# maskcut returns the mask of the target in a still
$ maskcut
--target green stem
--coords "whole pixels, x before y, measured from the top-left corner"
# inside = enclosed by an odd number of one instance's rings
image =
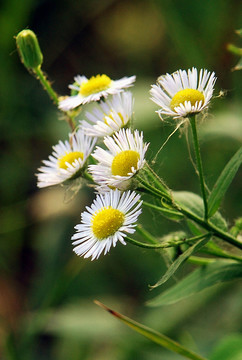
[[[156,238],[151,235],[148,231],[144,229],[139,225],[137,225],[136,229],[138,233],[139,233],[146,239],[151,243],[153,244],[157,244],[157,242]]]
[[[216,256],[222,258],[232,259],[237,261],[242,262],[242,258],[233,254],[228,253],[222,250],[223,249],[217,250],[208,247],[204,247],[201,251],[204,253]]]
[[[204,266],[202,265],[207,265],[215,261],[214,259],[209,259],[195,256],[191,256],[186,260],[190,263],[197,265]]]
[[[37,67],[34,71],[37,77],[37,78],[41,83],[44,89],[46,90],[50,97],[57,106],[59,102],[57,93],[55,92],[51,86],[50,82],[48,81],[46,77],[42,71],[40,67]]]
[[[130,243],[137,246],[144,248],[151,249],[156,249],[165,248],[168,247],[163,245],[165,244],[157,244],[159,243],[153,244],[148,244],[140,242],[131,238],[127,236],[126,235],[125,240],[126,240]]]
[[[166,185],[157,175],[149,166],[148,163],[146,163],[143,169],[144,171],[151,180],[159,190],[163,193],[169,194],[169,189]]]
[[[84,171],[83,174],[83,178],[84,178],[92,183],[95,183],[92,176],[86,171]]]
[[[58,106],[59,102],[59,99],[57,94],[53,89],[50,83],[47,78],[43,72],[40,67],[38,67],[34,69],[34,72],[37,78],[41,83],[44,89],[46,90],[50,97],[53,101],[56,106]],[[72,116],[67,112],[66,115],[65,121],[68,123],[73,133],[76,127],[74,117]]]
[[[137,178],[140,184],[140,185],[137,189],[137,190],[146,192],[151,194],[160,198],[164,198],[168,200],[170,203],[171,199],[170,196],[162,191],[151,185],[141,177],[142,176],[137,175]]]
[[[75,121],[74,118],[69,115],[66,115],[66,120],[70,127],[73,133],[75,131],[76,127]]]
[[[178,211],[184,215],[188,218],[192,220],[196,223],[200,225],[205,229],[212,233],[213,233],[213,235],[231,244],[241,249],[242,249],[242,243],[238,240],[228,233],[225,232],[218,228],[214,225],[209,222],[208,222],[191,212],[185,209],[180,205],[179,206],[173,203],[173,205],[174,209]],[[163,209],[158,206],[151,204],[147,202],[143,202],[143,205],[154,209],[162,212]],[[158,195],[157,198],[159,198]]]
[[[144,201],[143,200],[142,204],[153,209],[162,213],[164,213],[164,208],[161,207]],[[178,210],[170,210],[172,213],[172,211],[175,213],[173,214],[178,214],[179,216],[179,213],[182,218],[183,216],[178,212],[176,211]],[[165,210],[167,210],[166,208]]]
[[[179,205],[180,212],[184,214],[187,217],[203,227],[205,229],[213,233],[214,236],[218,237],[223,240],[241,249],[242,249],[242,243],[236,239],[228,233],[225,232],[218,228],[214,225],[209,222],[207,222],[203,219],[199,217],[193,213],[190,212],[180,206]]]
[[[194,147],[196,160],[198,172],[199,174],[200,183],[201,191],[203,199],[204,207],[204,218],[206,222],[208,218],[208,209],[206,192],[205,188],[204,175],[203,170],[201,157],[198,139],[196,125],[196,120],[195,116],[191,116],[190,118],[190,122],[192,130]]]
[[[189,243],[191,242],[193,243],[197,241],[202,239],[208,235],[209,234],[204,234],[194,237],[186,239],[173,240],[167,241],[161,242],[163,243],[154,242],[155,240],[149,233],[145,231],[149,238],[152,239],[153,243],[151,244],[140,242],[129,237],[125,237],[125,240],[132,244],[143,248],[154,249],[161,249],[168,248],[180,245],[185,243]],[[142,232],[144,231],[142,228]]]

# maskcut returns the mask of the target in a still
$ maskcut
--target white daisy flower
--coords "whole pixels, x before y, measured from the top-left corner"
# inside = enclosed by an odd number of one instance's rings
[[[111,80],[108,76],[103,74],[103,75],[92,76],[89,80],[84,76],[79,75],[74,78],[75,82],[73,85],[69,85],[69,88],[73,90],[76,94],[68,97],[65,99],[59,102],[59,108],[64,111],[68,111],[77,107],[84,104],[99,100],[103,97],[106,98],[109,94],[113,95],[120,92],[125,88],[132,86],[136,78],[135,76],[128,77],[124,77],[119,80]]]
[[[130,129],[122,129],[117,133],[116,133],[111,137],[104,137],[104,143],[109,151],[103,149],[98,146],[92,155],[98,162],[98,164],[89,166],[89,170],[91,173],[95,182],[99,185],[97,189],[101,192],[107,191],[111,188],[117,188],[120,190],[126,190],[130,187],[131,178],[145,165],[145,154],[149,144],[143,144],[143,132],[139,133],[136,129],[133,135]]]
[[[84,134],[82,130],[78,130],[75,134],[70,134],[70,141],[66,141],[64,142],[60,141],[57,145],[53,146],[53,153],[49,156],[49,160],[44,160],[43,162],[45,166],[41,166],[38,170],[40,171],[37,175],[38,181],[37,186],[41,188],[62,183],[67,180],[72,179],[80,175],[80,173],[84,166],[88,158],[91,153],[96,142],[96,138],[89,137]]]
[[[151,98],[155,103],[161,107],[161,109],[157,111],[159,115],[166,115],[171,116],[174,118],[186,117],[190,114],[198,113],[208,107],[211,98],[214,90],[214,86],[216,79],[214,71],[211,73],[204,69],[200,69],[199,76],[196,68],[192,68],[187,71],[183,70],[179,70],[171,74],[167,74],[158,78],[157,85],[152,85],[152,89],[150,91],[152,97]]]
[[[97,259],[103,251],[105,255],[110,249],[112,245],[114,248],[119,240],[123,245],[127,245],[124,239],[128,234],[134,233],[137,220],[142,211],[141,209],[142,201],[139,202],[140,196],[133,192],[121,192],[117,190],[112,190],[104,194],[98,194],[91,207],[86,207],[86,211],[81,214],[81,223],[75,226],[76,232],[72,237],[74,247],[74,251],[76,254],[85,258],[92,257],[92,260]]]
[[[127,92],[118,93],[112,97],[112,99],[106,101],[102,101],[99,106],[93,109],[92,113],[88,112],[85,114],[88,120],[94,124],[91,124],[85,121],[81,121],[81,127],[86,134],[91,136],[102,137],[112,134],[128,124],[131,119],[133,112],[133,101],[131,92],[127,91]]]

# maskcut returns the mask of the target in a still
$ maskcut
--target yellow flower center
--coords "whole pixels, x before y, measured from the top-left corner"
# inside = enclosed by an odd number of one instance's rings
[[[112,175],[127,176],[131,171],[132,166],[135,170],[137,169],[138,161],[140,158],[140,156],[138,152],[131,150],[127,150],[121,152],[114,157],[111,168]]]
[[[174,108],[180,106],[178,105],[183,104],[184,106],[185,101],[190,101],[192,106],[193,106],[198,102],[202,101],[202,105],[204,103],[205,99],[203,94],[199,91],[195,89],[184,89],[177,92],[172,99],[170,105],[171,109],[174,110]]]
[[[94,214],[91,221],[92,223],[92,230],[94,235],[97,239],[102,240],[112,235],[114,235],[117,230],[123,225],[125,217],[123,213],[120,211],[109,206],[110,207],[104,207],[99,210],[96,212]]]
[[[83,160],[84,156],[85,155],[81,152],[79,152],[75,151],[77,152],[72,152],[68,153],[62,157],[58,159],[58,162],[59,168],[65,169],[69,168],[68,167],[66,163],[71,164],[76,160],[79,159]]]
[[[117,124],[117,123],[114,118],[113,116],[113,112],[111,110],[110,114],[104,114],[104,118],[103,119],[105,124],[108,125],[108,123],[105,117],[109,117],[110,118]],[[124,119],[123,115],[119,112],[117,114],[121,120],[121,121],[124,126]]]
[[[80,95],[84,96],[88,96],[105,90],[109,88],[112,81],[108,76],[103,74],[104,75],[99,75],[91,77],[89,80],[81,84],[80,91],[79,90]]]

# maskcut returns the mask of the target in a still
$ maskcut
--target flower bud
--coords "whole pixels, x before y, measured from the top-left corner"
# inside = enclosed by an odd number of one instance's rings
[[[38,40],[34,32],[30,30],[26,29],[18,33],[16,37],[16,43],[20,58],[22,62],[25,66],[26,68],[34,70],[35,69],[41,65],[43,61],[43,56],[39,46]]]

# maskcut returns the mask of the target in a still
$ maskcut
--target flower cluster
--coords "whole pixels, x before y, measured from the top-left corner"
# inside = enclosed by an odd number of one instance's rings
[[[61,141],[53,147],[53,152],[40,168],[37,175],[39,188],[68,182],[80,177],[84,178],[88,176],[95,184],[97,195],[92,205],[81,214],[81,223],[75,226],[76,232],[72,237],[75,253],[86,258],[97,259],[102,253],[106,254],[118,241],[124,244],[129,234],[134,234],[138,218],[141,213],[141,195],[135,191],[141,188],[142,181],[137,179],[147,166],[145,157],[149,144],[143,142],[143,133],[136,130],[131,130],[133,110],[133,103],[132,92],[125,90],[134,84],[135,76],[125,77],[119,80],[112,80],[106,75],[97,75],[88,79],[84,76],[76,76],[73,84],[69,86],[72,95],[59,99],[59,109],[67,113],[71,112],[90,102],[97,102],[91,112],[86,112],[84,117],[75,131],[69,135],[69,141]],[[197,69],[193,67],[191,71],[180,70],[172,74],[167,74],[158,78],[157,85],[152,85],[151,92],[151,99],[161,108],[156,112],[160,115],[173,116],[173,118],[188,117],[207,108],[213,93],[214,84],[216,79],[214,74],[202,69],[198,75]],[[97,141],[103,142],[102,146],[94,147]],[[145,189],[152,189],[147,183]],[[88,163],[92,156],[92,164]]]

